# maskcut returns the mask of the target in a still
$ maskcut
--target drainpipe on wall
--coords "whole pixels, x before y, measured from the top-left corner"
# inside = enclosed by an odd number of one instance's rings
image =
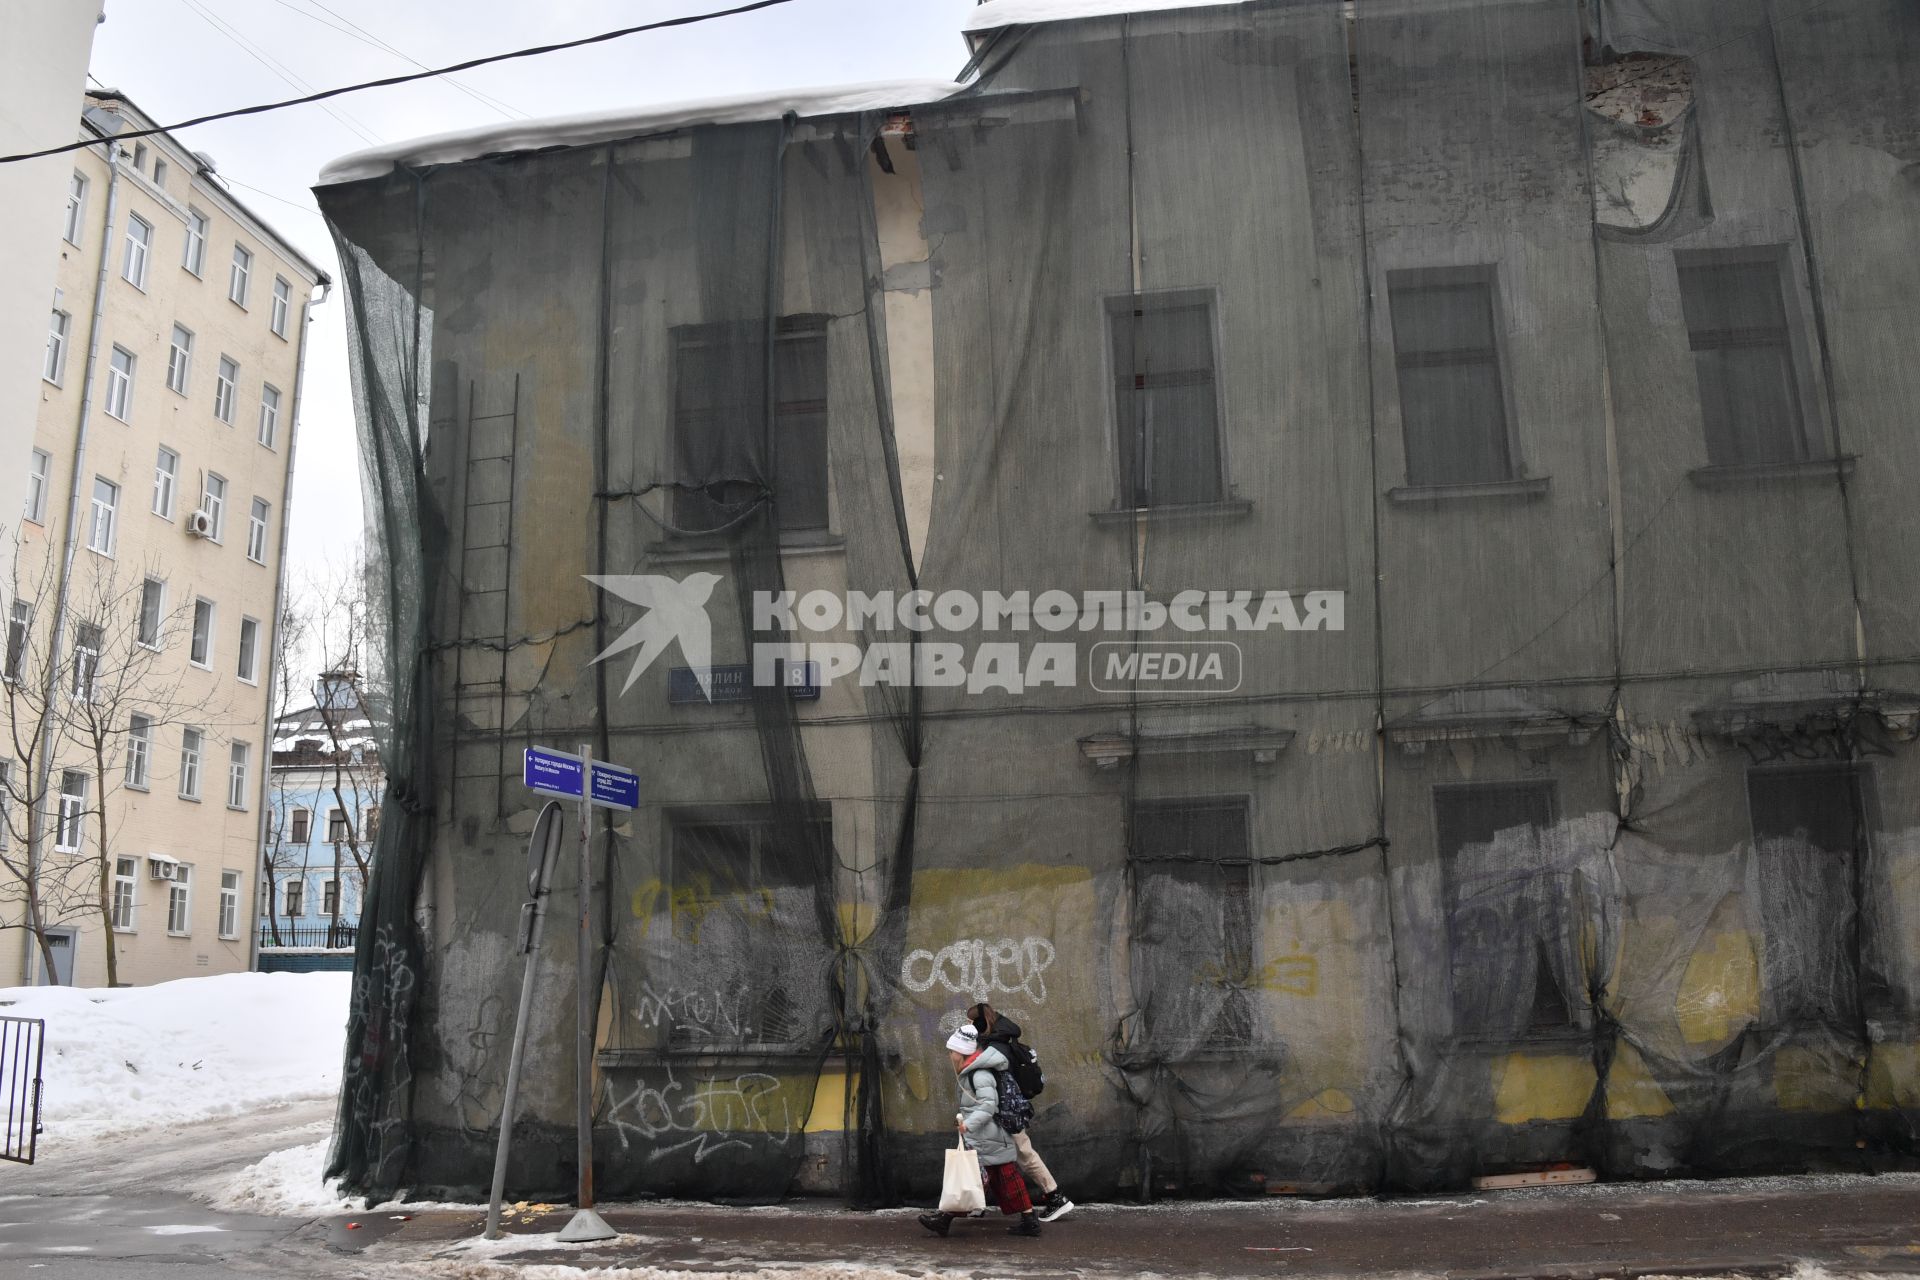
[[[59,692],[59,655],[62,649],[76,544],[82,489],[104,309],[114,247],[114,225],[117,212],[120,147],[111,137],[103,139],[109,172],[100,261],[95,286],[77,435],[72,460],[72,479],[62,545],[62,558],[46,664],[40,755],[34,785],[38,803],[28,810],[28,880],[37,887],[42,850],[47,830],[47,807],[56,725],[55,707]],[[23,984],[34,986],[38,938],[31,929],[27,933]],[[78,963],[77,939],[72,962]],[[105,781],[96,779],[96,786],[103,787]],[[114,945],[109,928],[108,946]]]
[[[277,688],[281,635],[285,614],[285,592],[289,546],[292,485],[296,461],[308,339],[313,311],[330,297],[331,282],[323,275],[319,283],[320,297],[303,300],[293,393],[288,415],[287,466],[282,496],[273,626],[270,638],[267,676],[269,695],[263,728],[257,830],[252,856],[257,878],[249,909],[248,971],[257,970],[260,942],[262,897],[258,878],[266,875],[264,863],[272,788],[272,748],[275,726],[274,692]]]

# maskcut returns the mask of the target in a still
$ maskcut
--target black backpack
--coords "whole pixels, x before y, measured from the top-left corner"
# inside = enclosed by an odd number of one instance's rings
[[[1038,1097],[1044,1089],[1045,1081],[1035,1053],[1017,1039],[989,1036],[984,1043],[999,1049],[1010,1063],[1006,1074],[1011,1076],[1025,1099],[1031,1100]]]

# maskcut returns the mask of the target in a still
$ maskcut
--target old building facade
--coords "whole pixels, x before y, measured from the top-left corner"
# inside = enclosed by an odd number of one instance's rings
[[[66,216],[53,252],[58,264],[15,578],[8,585],[7,753],[10,845],[6,908],[11,918],[38,917],[47,950],[25,930],[0,955],[0,983],[57,979],[81,984],[142,983],[249,967],[268,742],[268,711],[302,354],[311,301],[327,278],[230,193],[208,162],[165,133],[115,141],[154,123],[118,93],[90,93],[81,136],[98,144],[73,152]]]
[[[1050,1078],[1039,1133],[1054,1169],[1093,1193],[1139,1195],[1461,1185],[1469,1176],[1571,1161],[1620,1177],[1909,1159],[1917,1021],[1915,523],[1908,511],[1917,267],[1882,248],[1914,236],[1920,22],[1893,0],[1849,0],[1809,15],[1703,0],[1067,5],[1005,1],[980,8],[968,83],[875,101],[799,97],[576,127],[535,155],[478,134],[343,161],[321,199],[353,253],[348,284],[371,363],[361,428],[395,479],[383,496],[396,676],[388,767],[418,798],[384,825],[347,1090],[344,1168],[373,1185],[480,1186],[504,1061],[469,1033],[480,1009],[506,1042],[520,852],[535,806],[516,775],[521,746],[583,742],[642,772],[644,807],[598,831],[603,1013],[596,1095],[603,1187],[760,1198],[820,1187],[875,1201],[934,1182],[952,1118],[941,1039],[968,1003],[990,998],[1033,1030]],[[515,1175],[528,1191],[568,1184],[572,940],[550,938],[538,1098]],[[684,599],[711,621],[711,660],[679,643],[645,666]],[[697,693],[686,667],[745,688]]]

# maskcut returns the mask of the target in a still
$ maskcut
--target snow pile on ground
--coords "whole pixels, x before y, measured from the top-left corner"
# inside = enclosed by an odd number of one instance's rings
[[[277,1151],[217,1183],[209,1184],[199,1195],[220,1211],[276,1216],[303,1217],[347,1212],[354,1207],[339,1189],[337,1180],[327,1181],[323,1176],[329,1141],[321,1141]]]
[[[46,987],[0,989],[0,1013],[46,1020],[43,1102],[44,1143],[113,1132],[173,1126],[338,1093],[351,975],[343,973],[288,974],[239,973],[186,979],[145,987],[106,989]]]

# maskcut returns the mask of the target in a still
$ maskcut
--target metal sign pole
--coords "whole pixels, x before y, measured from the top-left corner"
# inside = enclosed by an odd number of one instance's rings
[[[576,1073],[578,1182],[577,1187],[577,1211],[557,1237],[562,1242],[582,1242],[615,1238],[616,1234],[594,1210],[592,1175],[592,1058],[595,1035],[591,924],[591,847],[593,772],[591,744],[581,744],[579,755],[583,764],[579,809],[578,861],[579,888]]]
[[[526,958],[515,1032],[510,1055],[485,1236],[489,1240],[500,1237],[500,1217],[516,1110],[519,1079],[523,1060],[545,916],[545,903],[560,846],[563,826],[560,803],[549,800],[540,813],[529,841],[529,901],[524,904],[519,948]]]

